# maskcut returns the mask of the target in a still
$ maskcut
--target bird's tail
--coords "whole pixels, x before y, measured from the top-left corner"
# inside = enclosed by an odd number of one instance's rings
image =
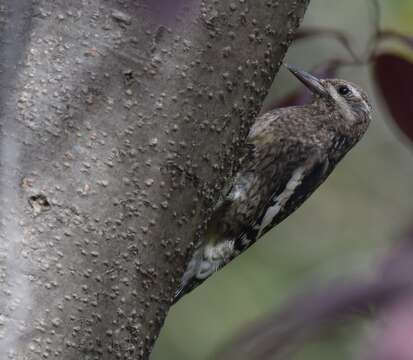
[[[185,284],[181,282],[180,286],[176,292],[173,300],[173,304],[177,303],[182,297],[190,292],[195,288],[200,285],[203,281],[195,278],[192,278],[187,282]]]
[[[203,282],[206,279],[199,279],[197,275],[198,275],[199,269],[200,268],[204,258],[204,248],[203,246],[195,251],[182,277],[180,286],[176,292],[174,299],[174,304],[181,298]]]
[[[194,253],[181,280],[181,284],[175,295],[174,302],[175,303],[186,294],[188,293],[201,284],[211,275],[228,262],[229,262],[233,254],[234,248],[234,241],[227,240],[217,244],[207,244],[197,249]]]

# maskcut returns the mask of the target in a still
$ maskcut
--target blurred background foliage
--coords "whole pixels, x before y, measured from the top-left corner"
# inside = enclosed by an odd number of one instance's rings
[[[326,182],[302,207],[245,253],[171,308],[151,359],[160,360],[214,359],[214,354],[241,329],[274,310],[300,289],[344,275],[367,271],[391,245],[410,226],[413,216],[413,202],[410,195],[413,181],[413,148],[394,125],[371,80],[371,69],[367,66],[342,68],[338,76],[356,82],[368,90],[374,109],[374,120],[366,136],[344,160]],[[373,10],[369,0],[311,0],[302,28],[310,26],[335,28],[349,34],[357,51],[362,54],[370,35],[374,32]],[[333,358],[337,360],[353,358],[360,350],[354,338],[355,329],[353,325],[346,325],[320,340],[313,342],[297,355],[293,359],[321,360]],[[324,37],[299,41],[290,47],[286,61],[298,67],[308,70],[332,57],[349,57],[343,47],[332,39]],[[413,0],[381,0],[381,28],[396,30],[413,35]],[[269,97],[281,98],[300,85],[282,68]],[[413,58],[413,54],[400,44],[390,41],[380,45]]]

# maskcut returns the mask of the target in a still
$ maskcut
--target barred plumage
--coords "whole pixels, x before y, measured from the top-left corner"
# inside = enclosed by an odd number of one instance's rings
[[[201,243],[196,250],[183,276],[181,286],[176,296],[176,300],[204,281],[208,277],[250,246],[259,238],[300,206],[327,177],[345,154],[355,145],[365,132],[370,121],[371,108],[364,92],[355,85],[340,79],[319,79],[305,72],[288,66],[290,71],[314,93],[314,101],[308,105],[275,109],[257,118],[250,130],[245,146],[246,152],[242,157],[240,169],[229,186],[229,190],[215,208]]]

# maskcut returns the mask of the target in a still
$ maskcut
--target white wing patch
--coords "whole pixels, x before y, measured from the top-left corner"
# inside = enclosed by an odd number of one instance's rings
[[[229,260],[233,253],[234,249],[234,241],[230,240],[226,240],[221,243],[214,245],[207,244],[203,250],[203,255],[200,261],[197,265],[196,274],[195,274],[197,279],[205,279],[215,272]]]
[[[267,210],[262,220],[256,239],[260,237],[267,226],[269,226],[277,215],[283,208],[295,191],[295,190],[302,182],[304,176],[305,168],[301,167],[296,169],[287,184],[283,192],[276,197],[274,205],[270,206]]]

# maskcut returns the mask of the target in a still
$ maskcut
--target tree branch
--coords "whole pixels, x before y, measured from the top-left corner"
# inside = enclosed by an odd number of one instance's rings
[[[237,162],[237,150],[263,100],[309,1],[176,1],[166,14],[163,2],[46,0],[3,1],[2,63],[0,180],[1,184],[0,307],[0,353],[16,358],[103,359],[146,359],[165,317],[196,233],[206,218],[206,211]]]

